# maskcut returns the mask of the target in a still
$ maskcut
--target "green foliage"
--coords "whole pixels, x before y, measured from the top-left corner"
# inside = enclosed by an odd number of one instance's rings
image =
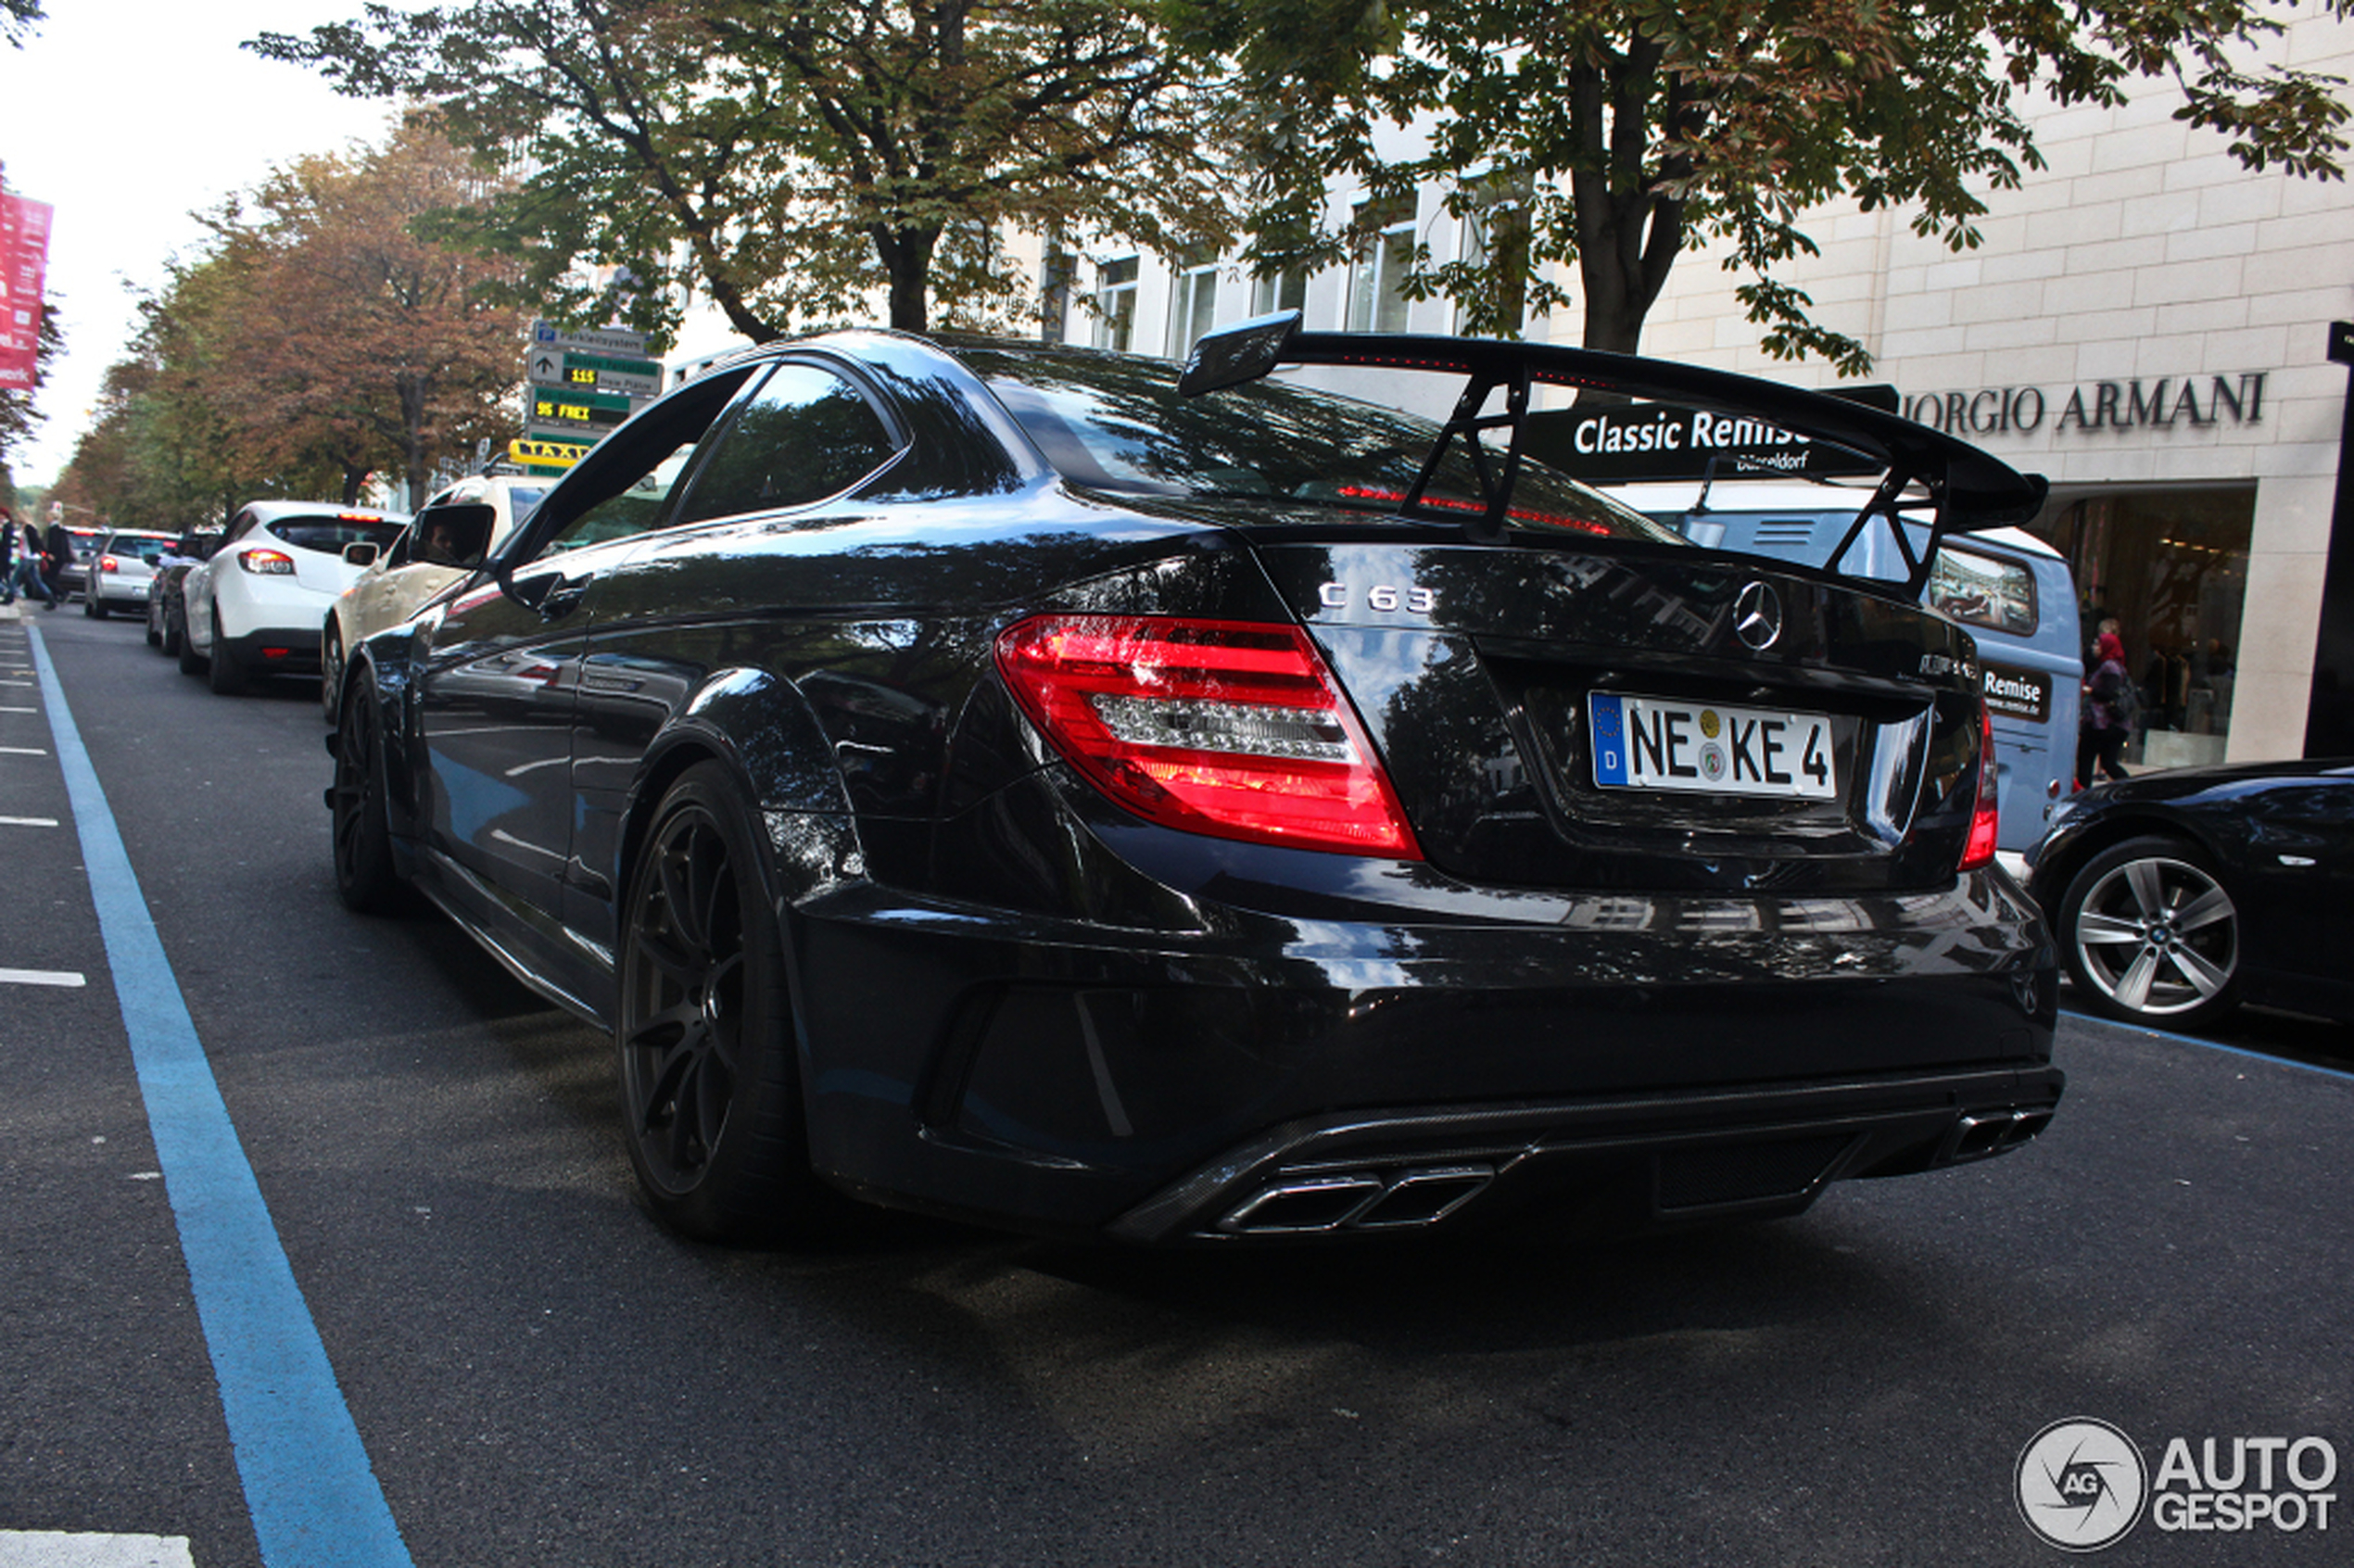
[[[18,47],[21,47],[26,37],[34,30],[35,24],[47,19],[39,0],[0,0],[0,38]]]
[[[1911,227],[1958,250],[1977,246],[1987,191],[2010,188],[2042,161],[2025,107],[2037,99],[2114,107],[2145,83],[2171,83],[2185,95],[2176,117],[2217,132],[2246,167],[2335,180],[2348,145],[2338,79],[2259,61],[2289,0],[1162,0],[1173,31],[1190,48],[1239,59],[1249,93],[1257,260],[1265,266],[1333,263],[1352,238],[1322,223],[1323,194],[1338,177],[1379,197],[1438,183],[1455,214],[1497,213],[1515,234],[1481,266],[1422,267],[1411,288],[1457,299],[1477,331],[1517,333],[1520,310],[1566,303],[1540,276],[1550,263],[1577,266],[1589,347],[1630,352],[1677,257],[1695,243],[1723,243],[1727,270],[1749,275],[1738,295],[1770,354],[1827,356],[1846,374],[1869,367],[1863,344],[1813,319],[1811,300],[1775,273],[1813,248],[1800,215],[1834,198],[1911,210]],[[2306,8],[2346,17],[2354,0],[2310,0]]]
[[[581,323],[622,316],[658,334],[674,328],[684,302],[700,293],[754,341],[801,326],[867,316],[874,295],[887,292],[893,325],[996,323],[1031,301],[1031,288],[997,239],[1006,227],[1039,234],[1083,230],[1159,249],[1230,232],[1209,72],[1165,51],[1146,10],[1110,0],[478,0],[411,14],[372,4],[360,20],[254,41],[259,53],[319,69],[341,92],[436,105],[456,142],[522,174],[511,193],[434,217],[429,234],[521,259],[520,294],[546,314]],[[590,280],[584,263],[626,267],[641,286],[618,297]]]

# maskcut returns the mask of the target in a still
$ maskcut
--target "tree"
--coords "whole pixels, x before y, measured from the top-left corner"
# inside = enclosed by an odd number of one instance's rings
[[[450,215],[438,233],[523,257],[528,294],[565,320],[602,320],[612,310],[657,332],[676,324],[682,298],[700,288],[743,335],[763,342],[797,324],[866,314],[866,299],[887,291],[892,325],[920,331],[933,315],[968,325],[1002,319],[1029,290],[1000,241],[1007,228],[1041,234],[1088,231],[1160,249],[1230,236],[1209,71],[1166,52],[1147,9],[1112,0],[477,0],[412,14],[372,4],[361,20],[314,29],[307,38],[268,33],[248,45],[265,56],[316,67],[345,94],[404,97],[438,106],[458,143],[528,171],[514,191]],[[583,277],[582,261],[626,266],[639,286],[618,297]]]
[[[255,199],[262,221],[249,230],[223,229],[224,255],[250,247],[250,294],[228,322],[222,360],[240,387],[236,420],[250,449],[289,461],[302,446],[334,454],[345,472],[344,500],[354,501],[369,471],[392,466],[421,499],[440,462],[485,438],[505,436],[518,423],[510,400],[520,377],[525,324],[520,313],[492,297],[511,290],[518,270],[512,264],[420,238],[412,228],[427,213],[488,199],[503,185],[444,139],[428,117],[411,117],[384,145],[355,163],[328,156],[303,158],[265,183]]]
[[[0,38],[4,38],[12,45],[21,48],[25,38],[38,22],[46,19],[40,0],[0,0]]]
[[[1541,270],[1574,261],[1584,291],[1586,346],[1630,353],[1677,258],[1698,242],[1727,241],[1726,268],[1750,274],[1737,293],[1772,356],[1826,355],[1846,374],[1869,368],[1863,344],[1812,319],[1812,298],[1777,275],[1783,265],[1817,248],[1800,224],[1806,209],[1844,196],[1866,209],[1913,207],[1912,228],[1960,250],[1977,246],[1985,189],[2009,189],[2044,163],[2023,107],[2040,94],[2060,104],[2120,105],[2140,85],[2170,81],[2185,95],[2178,118],[2223,133],[2245,166],[2335,180],[2348,145],[2335,78],[2252,62],[2281,30],[2272,0],[1166,0],[1178,32],[1195,47],[1238,57],[1257,107],[1258,260],[1267,267],[1335,261],[1353,237],[1323,222],[1324,193],[1335,174],[1355,175],[1376,199],[1439,182],[1454,214],[1487,222],[1487,257],[1418,271],[1411,286],[1461,302],[1472,331],[1518,335],[1521,303],[1550,309],[1569,302]],[[1427,136],[1392,154],[1406,125]],[[2313,0],[2342,18],[2354,0]]]
[[[513,286],[514,266],[426,243],[409,231],[419,213],[491,194],[493,183],[423,120],[411,120],[381,147],[353,156],[307,158],[273,174],[255,195],[205,216],[212,234],[202,254],[170,264],[166,287],[142,301],[143,327],[132,356],[109,370],[95,427],[84,436],[58,488],[71,499],[142,525],[176,528],[259,495],[359,499],[372,474],[392,470],[422,496],[437,470],[462,460],[475,441],[515,434],[525,327],[517,312],[485,297],[491,285]]]

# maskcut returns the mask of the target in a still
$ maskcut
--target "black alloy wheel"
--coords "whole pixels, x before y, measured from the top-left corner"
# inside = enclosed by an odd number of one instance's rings
[[[706,762],[687,771],[662,799],[629,880],[619,959],[621,995],[615,1033],[628,1152],[649,1206],[664,1225],[700,1240],[734,1243],[820,1238],[843,1227],[852,1207],[809,1172],[783,946],[749,822],[757,820],[723,766]]]
[[[362,914],[392,913],[404,904],[404,891],[392,856],[386,804],[386,766],[381,713],[373,693],[362,690],[347,706],[336,732],[333,780],[327,796],[331,810],[334,862],[338,893],[347,906]]]
[[[2090,860],[2071,880],[2059,913],[2063,955],[2073,981],[2095,1009],[2121,1020],[2164,1027],[2196,1026],[2220,1018],[2237,1004],[2240,928],[2236,908],[2204,854],[2185,841],[2146,836],[2113,846]]]

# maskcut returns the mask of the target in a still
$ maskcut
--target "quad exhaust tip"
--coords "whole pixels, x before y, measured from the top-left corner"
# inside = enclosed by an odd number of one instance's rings
[[[1436,1223],[1474,1197],[1494,1179],[1494,1169],[1485,1164],[1411,1169],[1386,1178],[1369,1171],[1288,1179],[1263,1187],[1219,1220],[1216,1231],[1230,1235],[1306,1234],[1341,1231],[1408,1230]]]

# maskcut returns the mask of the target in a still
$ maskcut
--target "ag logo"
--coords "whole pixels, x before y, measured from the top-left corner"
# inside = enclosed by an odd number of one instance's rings
[[[2038,1433],[2020,1453],[2014,1483],[2020,1517],[2040,1538],[2063,1550],[2087,1552],[2104,1549],[2124,1536],[2139,1520],[2147,1489],[2147,1472],[2140,1450],[2121,1430],[2102,1421],[2080,1418],[2052,1423]]]

